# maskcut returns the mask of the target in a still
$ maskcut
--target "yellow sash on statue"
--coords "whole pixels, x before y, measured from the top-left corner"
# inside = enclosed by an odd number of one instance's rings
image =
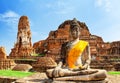
[[[75,63],[78,58],[82,53],[88,44],[88,42],[80,40],[80,41],[71,48],[68,54],[67,63],[68,61],[68,67],[73,69],[78,67],[74,65],[76,64]]]

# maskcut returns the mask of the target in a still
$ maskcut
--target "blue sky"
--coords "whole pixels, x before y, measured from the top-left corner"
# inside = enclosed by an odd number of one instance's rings
[[[17,35],[18,21],[20,17],[20,16],[25,15],[29,17],[32,35],[32,43],[45,39],[48,35],[51,30],[56,30],[60,24],[66,20],[76,18],[80,21],[83,22],[85,22],[89,28],[90,32],[95,35],[101,36],[105,42],[118,41],[120,40],[120,4],[119,6],[120,0],[13,0],[0,0],[0,46],[4,46],[6,49],[7,54],[9,54],[14,45],[14,44],[17,40],[16,41]]]

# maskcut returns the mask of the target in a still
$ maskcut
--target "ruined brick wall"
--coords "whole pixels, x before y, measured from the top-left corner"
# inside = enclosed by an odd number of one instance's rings
[[[14,60],[10,59],[0,59],[0,69],[10,69],[14,67],[15,65]]]
[[[0,69],[10,69],[15,65],[14,60],[8,59],[7,60],[5,49],[4,47],[0,47]]]
[[[113,54],[120,55],[120,41],[115,41],[111,43],[111,47],[109,51],[109,54]]]

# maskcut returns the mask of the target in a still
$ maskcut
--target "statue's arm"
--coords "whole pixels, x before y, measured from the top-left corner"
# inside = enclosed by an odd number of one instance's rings
[[[90,65],[91,60],[90,49],[90,48],[89,43],[86,49],[87,55],[86,54],[87,58],[85,64],[83,66],[84,69],[88,69]]]
[[[90,65],[91,59],[90,47],[88,43],[87,49],[88,57],[87,61],[86,61],[88,65]]]
[[[65,52],[64,47],[64,43],[61,48],[60,58],[61,58],[59,62],[58,63],[58,64],[55,69],[54,68],[52,75],[53,73],[53,77],[59,77],[59,72],[61,69],[65,60],[65,55],[64,57]]]

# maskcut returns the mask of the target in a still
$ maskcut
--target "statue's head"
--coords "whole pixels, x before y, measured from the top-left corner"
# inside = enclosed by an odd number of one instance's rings
[[[70,26],[70,33],[72,38],[75,39],[79,38],[81,28],[76,19],[75,17],[72,21],[72,22]]]

